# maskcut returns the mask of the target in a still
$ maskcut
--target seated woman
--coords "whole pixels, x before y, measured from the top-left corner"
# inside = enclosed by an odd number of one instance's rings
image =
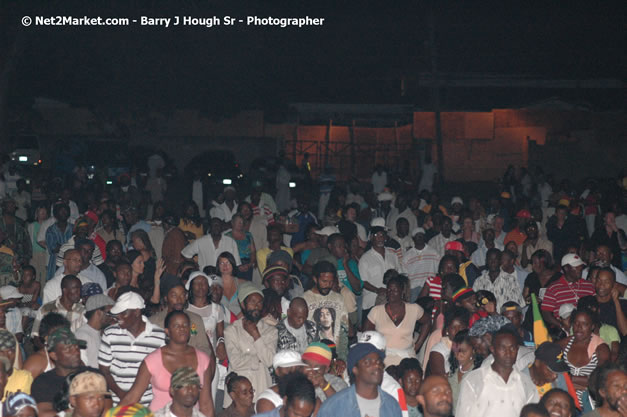
[[[387,284],[387,300],[386,304],[374,306],[369,314],[365,323],[365,331],[375,330],[383,334],[386,340],[386,351],[385,366],[398,365],[403,358],[413,358],[429,333],[431,323],[429,315],[425,313],[419,305],[406,302],[406,296],[408,292],[409,284],[407,277],[403,275],[391,277]],[[420,322],[422,326],[417,342],[413,344],[413,335],[416,322]]]
[[[602,365],[610,359],[610,351],[608,345],[598,336],[594,332],[595,327],[598,326],[598,320],[595,314],[589,310],[583,309],[574,311],[571,316],[572,320],[572,327],[573,335],[556,342],[561,346],[564,353],[564,359],[570,368],[570,372],[577,395],[580,402],[582,396],[588,387],[589,376],[598,366]]]
[[[225,386],[232,401],[231,405],[220,413],[217,417],[250,417],[256,414],[253,407],[254,390],[251,383],[246,377],[238,375],[234,372],[230,372],[225,379]]]
[[[157,411],[168,403],[171,399],[169,392],[171,375],[178,368],[186,366],[196,370],[201,379],[201,393],[199,403],[200,411],[207,416],[213,414],[213,402],[211,394],[211,385],[213,374],[210,358],[204,353],[194,348],[189,345],[190,334],[190,319],[184,311],[174,310],[167,315],[164,322],[165,332],[168,338],[167,344],[148,355],[141,364],[134,384],[121,401],[119,405],[130,405],[139,401],[143,393],[152,385],[153,397],[150,407],[151,411]]]

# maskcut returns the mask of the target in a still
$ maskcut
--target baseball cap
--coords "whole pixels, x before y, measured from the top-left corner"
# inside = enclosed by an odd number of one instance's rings
[[[262,298],[264,297],[262,291],[255,285],[251,282],[245,282],[240,284],[238,288],[238,293],[237,298],[240,303],[244,303],[245,299],[249,296],[253,294],[259,294]]]
[[[24,295],[18,291],[16,287],[9,285],[0,288],[0,298],[3,300],[15,299],[19,299],[24,297]]]
[[[353,372],[353,369],[357,364],[360,360],[371,353],[376,352],[379,356],[382,361],[385,357],[385,352],[379,349],[370,343],[358,343],[349,349],[347,360],[347,369],[352,376]]]
[[[113,299],[106,295],[102,294],[91,295],[87,300],[86,305],[86,310],[87,312],[99,309],[103,307],[112,306],[116,303]]]
[[[577,267],[585,264],[581,258],[576,254],[570,254],[570,253],[563,256],[561,262],[561,266],[569,265],[573,267]]]
[[[18,414],[23,408],[28,407],[32,407],[37,415],[37,405],[34,399],[29,395],[19,391],[12,394],[8,394],[7,397],[2,406],[2,416],[14,416]]]
[[[426,232],[423,228],[419,227],[418,227],[412,230],[412,237],[413,237],[420,233],[425,234]]]
[[[451,201],[451,205],[458,204],[463,205],[463,201],[461,197],[458,196],[454,196]]]
[[[236,188],[232,186],[226,186],[223,191],[224,192],[230,191],[234,191],[235,193],[236,189]]]
[[[283,350],[278,352],[274,356],[273,361],[273,365],[274,369],[281,368],[279,367],[286,368],[300,366],[308,366],[301,360],[301,354],[293,350]]]
[[[128,292],[121,295],[117,300],[110,313],[115,315],[123,312],[130,309],[141,309],[145,308],[145,303],[143,299],[139,294],[132,292]]]
[[[77,345],[81,348],[85,348],[87,343],[83,340],[77,339],[73,332],[71,331],[69,327],[59,327],[52,332],[48,337],[47,342],[47,349],[49,353],[54,350],[58,344],[73,345]]]
[[[569,366],[564,360],[562,349],[558,344],[547,341],[538,346],[535,352],[535,357],[546,364],[551,371],[558,373],[569,371]]]
[[[180,367],[173,372],[171,378],[171,387],[175,389],[179,389],[187,386],[194,385],[200,386],[200,379],[198,374],[194,368],[188,367]]]
[[[339,229],[337,227],[333,226],[325,226],[321,230],[317,230],[313,233],[320,235],[329,236],[336,233],[339,233]]]
[[[359,334],[357,341],[359,343],[369,343],[374,345],[378,349],[384,351],[386,348],[386,341],[384,336],[379,332],[371,330],[372,331],[366,331]]]
[[[450,241],[445,244],[445,251],[448,250],[452,250],[456,251],[463,252],[463,246],[461,242],[457,241]]]
[[[69,388],[69,395],[72,396],[84,394],[100,394],[104,395],[111,394],[107,389],[107,384],[104,376],[98,373],[89,371],[85,371],[80,373],[73,378]]]
[[[222,278],[217,276],[213,274],[211,275],[207,275],[200,271],[193,271],[189,276],[189,278],[185,284],[185,290],[189,291],[193,280],[198,277],[201,277],[205,279],[210,287],[215,284],[223,286],[223,282]]]
[[[562,304],[559,308],[558,312],[558,316],[563,319],[570,317],[571,313],[576,309],[575,305],[570,303],[565,303],[567,304]]]

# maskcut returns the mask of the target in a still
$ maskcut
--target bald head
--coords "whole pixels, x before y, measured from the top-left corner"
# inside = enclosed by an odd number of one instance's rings
[[[422,406],[424,413],[424,417],[447,417],[451,414],[452,408],[452,392],[448,381],[445,377],[432,375],[424,379],[419,390],[418,401]]]
[[[70,249],[64,252],[64,274],[74,275],[78,274],[81,270],[82,265],[83,261],[79,250],[75,249]]]
[[[303,326],[307,318],[308,314],[308,307],[306,301],[300,297],[295,297],[290,303],[287,313],[287,317],[288,323],[292,328],[297,329]]]

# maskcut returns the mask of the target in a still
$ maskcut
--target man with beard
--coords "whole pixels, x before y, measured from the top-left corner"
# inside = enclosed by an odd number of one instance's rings
[[[168,417],[172,416],[183,417],[205,417],[195,406],[200,398],[201,385],[199,376],[195,370],[190,367],[181,367],[173,372],[170,381],[170,394],[172,401],[168,402],[165,406],[154,413],[154,417]]]
[[[619,365],[612,363],[608,363],[598,369],[597,381],[598,397],[599,397],[596,409],[585,414],[581,417],[622,417],[627,416],[627,372]]]
[[[235,372],[241,376],[245,376],[251,382],[256,394],[254,400],[256,401],[258,395],[271,386],[272,382],[269,370],[271,366],[276,349],[278,336],[276,328],[261,320],[261,313],[263,305],[263,292],[250,282],[245,282],[239,285],[237,295],[243,316],[226,328],[224,332],[226,349],[229,360],[229,372]],[[231,402],[230,396],[225,396],[224,407],[228,407]]]
[[[372,343],[358,343],[351,348],[348,355],[347,368],[353,384],[348,388],[337,393],[324,402],[318,413],[318,417],[334,417],[338,416],[353,417],[369,416],[374,417],[398,417],[402,415],[398,402],[391,396],[382,390],[380,386],[383,379],[384,369],[383,360],[385,356],[384,351],[377,349]]]
[[[452,392],[448,381],[445,377],[437,375],[433,375],[425,378],[420,387],[418,397],[418,402],[422,407],[424,417],[450,417],[452,409]]]
[[[336,344],[338,357],[340,361],[345,361],[347,356],[348,346],[348,314],[345,306],[343,297],[338,293],[332,290],[337,284],[337,272],[335,266],[327,261],[321,261],[314,265],[313,272],[314,287],[310,290],[306,291],[303,297],[308,304],[309,315],[308,319],[314,321],[318,326],[318,333],[321,339],[326,338],[333,340]]]
[[[523,406],[529,403],[538,402],[539,396],[536,387],[528,375],[523,374],[514,367],[517,357],[519,345],[519,336],[512,330],[503,327],[493,335],[490,350],[494,357],[494,362],[484,362],[483,366],[467,374],[460,384],[460,392],[456,408],[456,417],[478,417],[485,416],[518,417]]]

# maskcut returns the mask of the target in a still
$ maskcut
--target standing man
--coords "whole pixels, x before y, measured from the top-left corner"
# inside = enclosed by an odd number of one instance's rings
[[[314,287],[310,290],[306,291],[303,297],[307,303],[309,312],[308,319],[314,321],[318,327],[318,339],[329,339],[335,342],[337,346],[337,353],[340,361],[345,361],[347,356],[348,348],[348,314],[345,306],[343,297],[332,289],[337,283],[337,272],[335,266],[327,261],[321,261],[314,265],[313,272]]]
[[[105,329],[102,336],[98,357],[99,367],[105,376],[109,388],[113,391],[112,398],[114,403],[118,403],[132,386],[142,361],[149,354],[164,345],[166,336],[164,330],[152,324],[140,311],[146,307],[143,298],[135,292],[128,292],[119,296],[110,313],[115,316],[117,323]],[[148,389],[142,396],[140,403],[145,406],[149,406],[153,398],[152,389]]]
[[[456,235],[452,233],[452,221],[450,217],[444,216],[442,220],[442,224],[440,233],[429,240],[429,246],[433,248],[438,254],[440,258],[445,255],[445,245],[449,242],[453,241],[457,239]]]
[[[511,330],[501,329],[494,334],[490,349],[494,357],[492,365],[487,364],[467,374],[460,384],[460,391],[456,409],[456,417],[480,417],[485,416],[518,417],[523,405],[539,401],[538,391],[528,375],[523,374],[514,367],[518,351],[518,335]]]
[[[214,216],[210,222],[210,229],[209,234],[193,241],[182,249],[181,253],[184,258],[191,260],[194,256],[198,255],[198,264],[201,271],[206,266],[215,267],[219,255],[223,252],[230,252],[234,257],[237,265],[241,265],[241,261],[236,241],[228,236],[222,235],[222,220]]]
[[[613,268],[605,267],[598,272],[597,279],[595,284],[596,298],[599,304],[599,318],[601,323],[608,324],[617,328],[622,337],[627,336],[627,300],[620,298],[619,290],[614,288],[616,283],[615,273]]]
[[[359,270],[360,276],[364,284],[363,305],[363,317],[367,317],[370,309],[374,307],[377,294],[385,294],[386,289],[383,283],[383,276],[387,270],[394,269],[400,272],[401,270],[398,256],[394,250],[385,246],[385,242],[387,238],[387,233],[385,227],[379,226],[373,226],[370,231],[370,240],[373,247],[363,254],[359,261]],[[375,223],[376,219],[372,222]]]
[[[339,416],[352,417],[372,416],[377,417],[401,417],[401,410],[397,401],[391,396],[382,390],[380,386],[382,382],[384,370],[383,361],[385,353],[369,343],[358,343],[351,348],[348,355],[347,370],[354,384],[332,396],[324,402],[318,413],[318,417],[335,417]]]
[[[256,392],[255,401],[258,395],[272,385],[272,380],[269,372],[277,346],[277,332],[276,327],[270,325],[261,319],[261,313],[263,305],[263,292],[250,282],[245,282],[239,285],[237,298],[240,304],[243,316],[226,328],[224,332],[226,349],[229,360],[229,370],[248,378]],[[224,407],[228,407],[231,402],[230,396],[225,396]]]
[[[500,311],[501,307],[505,302],[514,301],[520,305],[525,305],[525,303],[519,283],[515,274],[508,273],[501,268],[501,252],[497,249],[489,249],[486,256],[487,269],[475,282],[472,289],[476,292],[480,290],[486,290],[491,292],[495,295],[497,303],[497,311]]]
[[[47,275],[47,279],[49,280],[55,275],[56,269],[56,256],[61,246],[71,238],[74,225],[68,221],[70,214],[70,210],[67,204],[63,203],[58,203],[53,206],[53,217],[57,221],[49,227],[48,227],[45,233],[45,244],[49,254],[49,259]]]
[[[538,227],[535,222],[529,222],[525,228],[526,238],[522,245],[519,244],[521,261],[521,267],[525,269],[528,272],[532,272],[531,263],[531,257],[533,253],[540,249],[544,249],[552,255],[553,253],[553,244],[547,239],[540,237]]]
[[[81,350],[81,359],[85,365],[93,368],[98,369],[98,356],[101,340],[101,333],[103,329],[112,323],[112,321],[108,314],[112,307],[115,303],[113,299],[103,294],[91,295],[87,300],[85,310],[85,316],[88,321],[75,332],[77,338],[86,342],[87,349]]]
[[[541,310],[544,321],[550,326],[560,329],[561,325],[557,318],[559,314],[559,309],[562,304],[570,304],[577,305],[579,299],[585,296],[595,294],[595,286],[590,282],[582,279],[582,272],[585,265],[579,256],[575,254],[565,254],[561,260],[563,274],[561,278],[548,287],[542,301]]]
[[[82,367],[80,355],[80,348],[85,348],[85,343],[75,337],[75,336],[68,327],[59,327],[48,336],[46,349],[50,358],[55,362],[55,368],[36,377],[31,388],[32,395],[37,404],[40,417],[54,417],[57,413],[53,406],[55,396],[58,392],[62,391],[65,380],[68,375],[79,371]]]
[[[53,312],[60,314],[66,318],[71,324],[72,331],[75,331],[83,325],[86,321],[84,316],[85,308],[81,302],[81,289],[82,285],[79,279],[73,275],[66,275],[61,281],[61,296],[48,303],[43,305],[37,312],[33,325],[31,336],[38,336],[41,321],[46,314]]]
[[[164,230],[164,238],[162,246],[162,256],[165,262],[166,268],[165,272],[172,275],[176,275],[179,266],[184,260],[184,259],[181,253],[188,243],[184,233],[178,226],[179,220],[178,216],[171,214],[167,214],[164,218],[162,223]]]
[[[438,256],[437,252],[427,245],[425,239],[425,230],[422,228],[415,228],[412,232],[414,246],[406,251],[403,257],[402,268],[407,274],[410,282],[411,292],[410,302],[414,302],[418,297],[427,279],[427,278],[436,276],[440,257]]]

